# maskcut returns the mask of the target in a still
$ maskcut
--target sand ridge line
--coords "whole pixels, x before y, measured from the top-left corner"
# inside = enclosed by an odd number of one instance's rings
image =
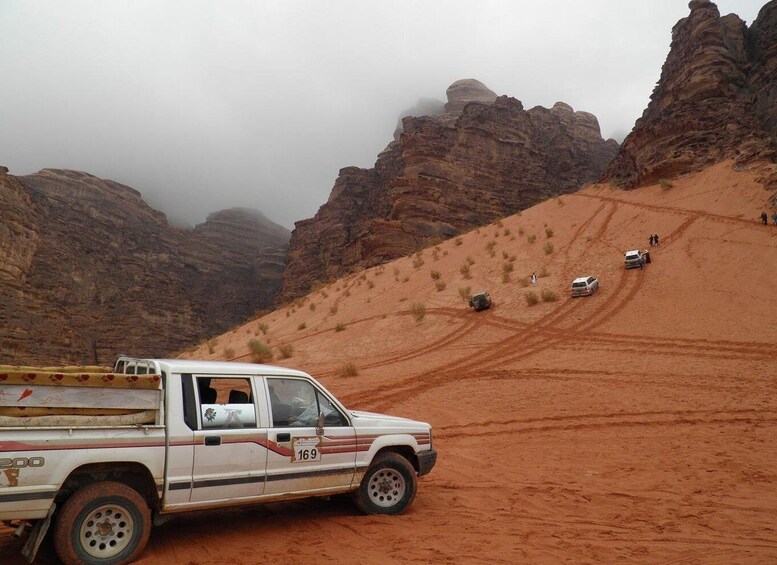
[[[662,417],[673,418],[706,415],[712,415],[731,414],[736,416],[751,415],[760,415],[769,413],[777,416],[777,408],[772,409],[750,408],[742,408],[738,409],[713,409],[691,410],[654,410],[623,412],[591,413],[557,416],[497,420],[492,419],[477,421],[469,421],[464,424],[441,425],[435,426],[435,433],[450,430],[461,431],[463,427],[473,429],[492,426],[500,426],[520,424],[551,423],[597,419],[628,418]]]
[[[777,416],[769,418],[755,418],[744,416],[739,417],[697,418],[685,416],[662,420],[638,419],[623,419],[619,421],[606,421],[616,416],[601,416],[605,421],[583,422],[565,424],[530,425],[523,427],[519,424],[494,425],[490,427],[509,428],[510,434],[549,433],[561,431],[594,430],[629,427],[658,427],[688,425],[692,426],[721,424],[736,425],[773,424],[777,423]],[[478,428],[478,431],[471,431],[464,425],[456,432],[447,433],[445,432],[435,433],[435,439],[460,440],[492,436],[497,432],[489,430],[487,426]]]
[[[762,227],[758,221],[754,218],[751,220],[696,210],[636,202],[605,196],[578,192],[567,195],[574,197],[580,197],[618,203],[643,209],[687,215],[695,216],[697,219],[702,218],[735,225],[744,225],[756,228],[761,231]],[[769,230],[772,237],[777,237],[777,233],[773,230]]]
[[[747,354],[756,354],[777,357],[777,345],[770,344],[765,342],[740,342],[728,340],[715,340],[680,338],[666,338],[655,336],[605,333],[607,332],[576,332],[576,338],[588,342],[613,343],[632,345],[642,345],[660,348],[674,348],[706,350],[714,349],[721,351],[739,352]],[[494,317],[486,321],[487,325],[507,330],[518,331],[524,330],[530,326],[526,322],[512,321],[506,318]],[[562,330],[552,327],[534,329],[533,331],[552,337],[557,337]]]
[[[468,320],[463,324],[449,333],[438,339],[426,346],[385,358],[369,363],[360,365],[360,369],[364,370],[401,362],[431,353],[444,348],[465,338],[479,327],[485,323],[484,316],[478,316]],[[433,314],[440,313],[444,315],[448,314],[447,309],[427,309],[427,314]],[[335,375],[337,371],[325,371],[316,373],[323,377]]]

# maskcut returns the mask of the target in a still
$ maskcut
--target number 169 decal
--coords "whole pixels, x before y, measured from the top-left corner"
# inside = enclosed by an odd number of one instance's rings
[[[292,439],[291,446],[292,448],[291,463],[302,462],[321,461],[321,437],[298,437]]]

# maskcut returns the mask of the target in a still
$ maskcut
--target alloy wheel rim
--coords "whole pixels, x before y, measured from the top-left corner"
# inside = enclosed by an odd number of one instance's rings
[[[113,504],[108,504],[97,507],[88,514],[83,521],[80,530],[80,542],[83,550],[91,556],[97,558],[110,558],[122,552],[129,545],[134,529],[134,521],[131,515],[124,507]]]

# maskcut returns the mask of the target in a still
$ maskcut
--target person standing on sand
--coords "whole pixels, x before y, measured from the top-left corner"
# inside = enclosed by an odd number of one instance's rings
[[[768,225],[768,217],[766,211],[762,211],[761,218],[763,226],[764,225]]]
[[[651,247],[654,246],[654,236],[652,233],[649,237],[649,243]]]
[[[535,273],[532,273],[531,277],[531,281],[532,285],[536,285],[537,279],[537,277]]]

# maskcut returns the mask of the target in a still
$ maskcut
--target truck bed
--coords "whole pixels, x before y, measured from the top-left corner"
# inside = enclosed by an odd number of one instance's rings
[[[40,367],[0,366],[0,427],[124,425],[148,424],[156,422],[161,405],[161,377],[157,375],[134,375],[114,374],[108,369],[97,367]]]

